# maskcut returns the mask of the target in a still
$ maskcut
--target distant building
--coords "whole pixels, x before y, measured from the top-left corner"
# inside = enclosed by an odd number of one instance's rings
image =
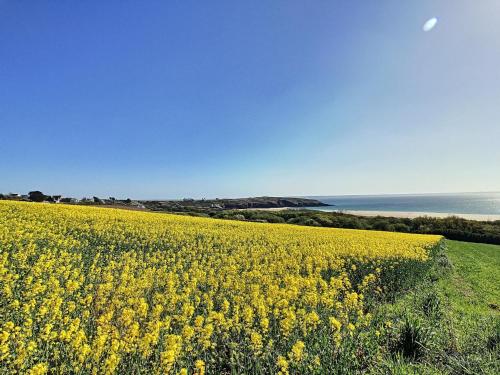
[[[59,202],[62,203],[78,203],[79,201],[80,200],[75,198],[69,197],[63,197],[65,198],[61,198]]]

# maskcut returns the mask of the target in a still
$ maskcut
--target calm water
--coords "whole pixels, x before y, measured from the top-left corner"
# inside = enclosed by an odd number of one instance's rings
[[[311,197],[319,200],[325,203],[335,205],[331,207],[321,207],[320,209],[325,211],[344,210],[375,211],[397,211],[420,212],[452,213],[463,214],[482,214],[489,215],[500,214],[500,192],[495,193],[473,193],[451,194],[431,194],[409,195],[383,195],[361,196],[321,196]]]

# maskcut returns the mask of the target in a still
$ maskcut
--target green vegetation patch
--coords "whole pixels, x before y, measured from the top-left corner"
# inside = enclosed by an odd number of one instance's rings
[[[436,255],[434,265],[422,282],[409,293],[390,304],[381,305],[376,315],[374,325],[385,328],[384,333],[387,351],[383,353],[381,363],[372,369],[372,373],[418,374],[500,374],[500,311],[498,307],[500,300],[500,246],[494,245],[466,243],[455,241],[446,241],[446,250]]]

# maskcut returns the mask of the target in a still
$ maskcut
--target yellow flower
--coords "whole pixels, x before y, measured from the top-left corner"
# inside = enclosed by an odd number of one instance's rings
[[[278,375],[288,375],[289,373],[288,368],[289,370],[289,364],[287,360],[282,356],[279,356],[277,361],[277,365],[279,369]]]
[[[163,369],[165,373],[169,373],[172,368],[175,362],[176,357],[176,353],[174,349],[169,349],[161,353],[160,360]]]
[[[205,373],[205,362],[202,360],[196,360],[195,362],[195,366],[196,372],[194,372],[198,375],[204,375]]]
[[[115,371],[120,361],[120,360],[119,356],[114,353],[111,353],[106,360],[104,366],[104,372],[107,374],[113,374]]]
[[[330,317],[329,320],[331,328],[335,331],[340,331],[342,325],[341,322],[334,317]]]
[[[48,371],[48,367],[47,363],[39,363],[31,368],[28,372],[29,375],[43,375],[47,373]]]
[[[253,350],[255,354],[260,354],[261,351],[263,346],[262,337],[260,334],[254,331],[251,334],[250,338],[252,350]]]
[[[382,283],[386,274],[399,272],[401,267],[427,262],[431,250],[442,238],[437,236],[244,222],[71,205],[53,205],[6,201],[0,201],[0,297],[4,302],[0,308],[5,323],[0,323],[0,360],[8,373],[64,373],[70,371],[95,374],[115,373],[123,368],[141,372],[164,373],[178,371],[184,375],[190,367],[198,374],[206,372],[205,363],[212,363],[226,348],[240,358],[252,350],[256,357],[265,353],[276,360],[276,370],[285,375],[299,362],[319,367],[319,357],[306,362],[307,353],[304,342],[314,341],[317,330],[330,329],[333,343],[340,350],[344,333],[367,330],[371,318],[364,300],[392,287]],[[35,364],[38,358],[52,358],[54,369],[44,363]],[[282,348],[293,338],[294,345],[288,353]]]
[[[298,340],[293,346],[289,355],[291,361],[298,362],[300,362],[303,358],[305,345],[303,341]]]

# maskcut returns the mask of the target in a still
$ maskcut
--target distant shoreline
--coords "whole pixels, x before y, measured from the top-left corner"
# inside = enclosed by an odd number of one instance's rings
[[[500,220],[500,215],[496,214],[474,214],[452,213],[427,212],[405,211],[386,211],[378,210],[374,211],[368,210],[328,210],[328,211],[319,209],[314,207],[306,208],[306,209],[314,211],[327,212],[341,213],[359,216],[365,216],[372,217],[376,216],[402,218],[409,218],[411,219],[419,217],[423,217],[444,218],[454,216],[469,220],[484,221],[493,221]],[[271,211],[279,211],[291,208],[281,208],[276,208],[258,209],[256,210]]]
[[[500,215],[476,214],[450,213],[428,212],[395,211],[369,211],[343,210],[339,210],[334,212],[340,212],[360,216],[382,216],[386,217],[409,218],[415,218],[424,216],[438,218],[444,218],[452,216],[458,217],[469,220],[484,221],[493,221],[500,220]]]

